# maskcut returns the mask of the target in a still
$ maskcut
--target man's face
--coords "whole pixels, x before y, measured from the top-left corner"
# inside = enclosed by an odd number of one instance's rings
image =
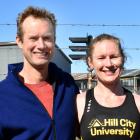
[[[46,66],[49,62],[53,54],[55,46],[55,40],[54,29],[52,24],[49,20],[45,19],[37,19],[31,16],[26,18],[22,25],[23,34],[23,38],[22,41],[17,38],[17,42],[20,47],[21,47],[23,52],[24,60],[25,65],[29,65],[38,68]]]

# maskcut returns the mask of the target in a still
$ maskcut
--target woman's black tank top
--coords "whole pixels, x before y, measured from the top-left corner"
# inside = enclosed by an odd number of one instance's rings
[[[94,97],[93,89],[87,91],[86,99],[86,103],[83,116],[81,120],[81,124],[80,128],[81,134],[81,140],[138,140],[140,137],[140,114],[136,106],[134,98],[131,92],[130,92],[125,89],[124,89],[126,96],[124,103],[120,106],[111,108],[104,107],[97,103],[96,99]]]

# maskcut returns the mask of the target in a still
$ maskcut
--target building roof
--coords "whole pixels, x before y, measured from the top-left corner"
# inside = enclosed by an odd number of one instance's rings
[[[135,77],[133,76],[137,77],[135,76],[140,76],[140,69],[130,69],[128,70],[124,70],[121,76],[121,78],[130,77]]]
[[[73,73],[72,75],[75,81],[76,80],[88,80],[88,76],[90,76],[88,74],[90,73]],[[96,77],[95,73],[92,73],[92,79],[94,79],[95,81]]]
[[[75,80],[79,80],[88,79],[87,73],[73,73],[72,75],[74,79]]]
[[[0,42],[0,47],[9,46],[13,46],[17,45],[16,42],[12,41],[8,41],[10,42]]]

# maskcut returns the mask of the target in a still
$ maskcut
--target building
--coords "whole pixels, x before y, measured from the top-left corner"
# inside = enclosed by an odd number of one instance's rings
[[[124,71],[121,76],[121,81],[124,86],[130,90],[134,92],[136,92],[140,94],[140,70],[138,69],[132,69],[128,70],[124,70]]]
[[[95,75],[91,73],[73,73],[72,75],[77,85],[81,91],[84,91],[93,87],[95,87],[97,82],[95,81],[97,81]]]
[[[4,79],[4,78],[7,74],[7,68],[8,64],[22,62],[23,60],[23,59],[22,55],[21,50],[17,45],[15,42],[0,42],[0,61],[1,59],[0,64],[0,80]],[[52,59],[52,62],[56,63],[57,65],[65,71],[69,73],[71,73],[71,66],[72,62],[71,61],[63,52],[56,44],[56,47],[54,55]]]
[[[129,90],[133,92],[135,92],[139,94],[140,94],[140,69],[131,69],[129,70],[124,70],[122,74],[120,79],[123,86]],[[72,74],[72,75],[74,78],[80,90],[83,91],[91,88],[96,86],[96,81],[97,81],[96,77],[94,73],[93,74],[89,73],[74,73],[76,74]]]

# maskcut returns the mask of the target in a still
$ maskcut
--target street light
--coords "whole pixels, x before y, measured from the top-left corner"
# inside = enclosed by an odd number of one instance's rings
[[[85,43],[86,45],[85,46],[81,45],[82,46],[78,45],[74,46],[69,46],[70,49],[75,52],[86,52],[90,43],[92,38],[94,38],[90,35],[86,36],[88,37],[70,37],[69,40],[73,43]],[[86,58],[86,54],[70,54],[69,57],[73,60],[85,60]],[[88,89],[91,89],[92,87],[92,71],[88,69],[88,75],[87,73],[88,80],[87,85]]]
[[[84,45],[81,45],[69,46],[70,49],[75,52],[86,52],[89,44],[92,38],[92,37],[93,36],[89,35],[86,37],[69,37],[69,40],[73,43],[83,43],[87,44],[83,46]],[[81,55],[74,54],[70,54],[69,56],[72,60],[76,60],[75,59],[75,57],[80,59],[76,59],[77,60],[84,60],[82,59],[87,57],[83,57],[83,54],[81,54],[82,58],[80,58],[80,56]]]

